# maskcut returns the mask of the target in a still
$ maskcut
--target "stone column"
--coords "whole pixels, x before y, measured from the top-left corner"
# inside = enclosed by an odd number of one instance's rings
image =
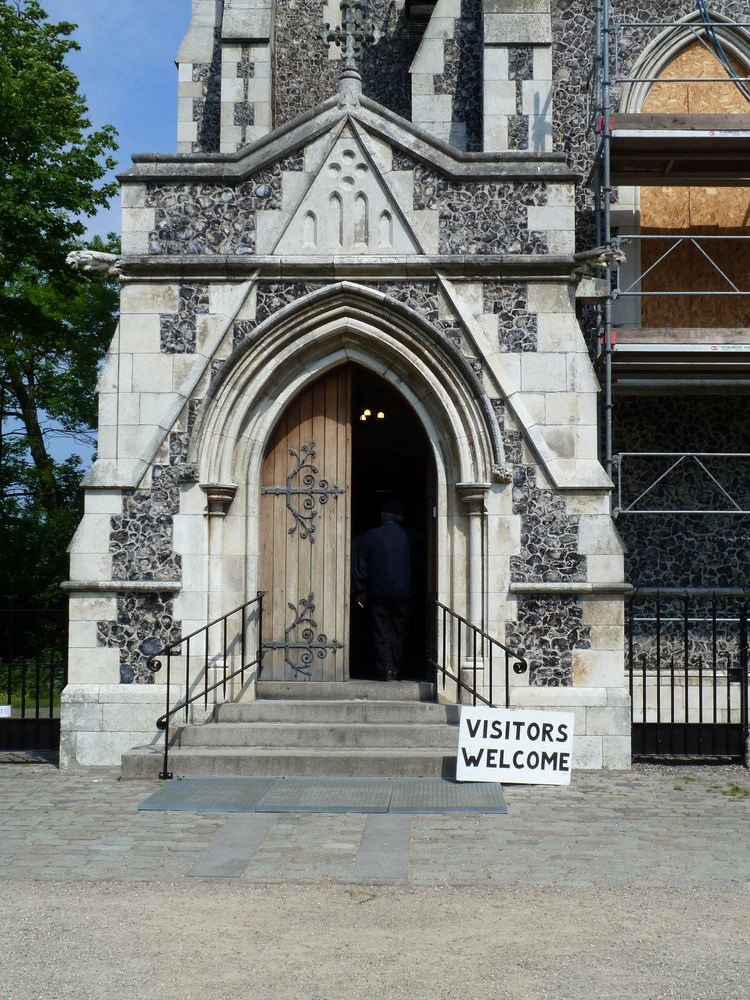
[[[219,82],[217,71],[221,69],[215,63],[221,23],[222,5],[221,0],[193,0],[192,18],[177,54],[176,61],[178,65],[178,109],[177,152],[193,152],[200,143],[200,135],[202,120],[206,110],[207,89]]]
[[[468,578],[467,582],[468,596],[467,617],[471,624],[481,627],[485,627],[484,610],[484,592],[483,545],[483,525],[486,512],[485,505],[486,496],[491,485],[487,483],[458,483],[456,487],[457,492],[468,508],[469,525],[468,540]]]
[[[484,536],[485,502],[490,483],[460,483],[456,485],[457,492],[467,507],[469,521],[467,563],[468,577],[467,581],[468,599],[467,618],[470,623],[480,628],[485,627],[484,604],[485,590],[484,583],[483,546]],[[460,671],[462,680],[471,687],[475,684],[479,693],[484,693],[484,650],[481,641],[474,642],[472,633],[467,629],[465,649],[458,651],[461,664]],[[458,703],[470,701],[468,691],[463,689],[459,692]]]
[[[271,130],[272,87],[271,37],[273,30],[273,0],[224,0],[222,27],[221,132],[220,147],[221,153],[232,153],[246,145],[258,141]]]
[[[208,554],[209,568],[208,591],[208,622],[212,621],[227,610],[222,605],[223,581],[223,523],[237,490],[237,486],[233,484],[213,484],[201,484],[202,489],[207,496],[206,514],[208,518]],[[209,648],[212,656],[220,655],[221,651],[221,628],[211,629]]]

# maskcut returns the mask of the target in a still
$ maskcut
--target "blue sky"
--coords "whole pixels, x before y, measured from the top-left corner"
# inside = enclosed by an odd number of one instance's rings
[[[177,76],[174,58],[190,19],[192,0],[40,0],[52,21],[71,21],[79,25],[75,37],[81,47],[81,52],[71,54],[69,64],[81,81],[81,89],[86,98],[94,125],[113,124],[119,133],[118,170],[127,169],[133,152],[172,152],[176,148]],[[89,223],[91,233],[120,232],[119,198],[108,211],[101,213]]]
[[[94,126],[113,124],[119,133],[118,172],[129,167],[132,153],[174,151],[176,147],[177,75],[174,59],[190,19],[192,0],[78,0],[40,0],[52,22],[70,21],[79,25],[74,35],[82,51],[70,55],[69,64],[79,78]],[[109,210],[101,212],[88,222],[90,234],[120,233],[120,197],[114,199]],[[55,459],[65,459],[71,452],[79,454],[87,466],[92,458],[91,448],[62,435],[51,439],[50,446]]]

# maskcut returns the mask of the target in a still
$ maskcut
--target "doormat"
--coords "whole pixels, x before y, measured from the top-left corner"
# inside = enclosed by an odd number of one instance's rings
[[[171,780],[141,803],[138,808],[143,811],[298,813],[388,813],[413,814],[466,813],[508,813],[500,784],[461,783],[441,778],[343,778],[187,777]]]

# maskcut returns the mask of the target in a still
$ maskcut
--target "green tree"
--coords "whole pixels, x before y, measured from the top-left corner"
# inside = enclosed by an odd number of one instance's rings
[[[117,188],[105,178],[115,164],[110,154],[117,148],[113,127],[93,128],[75,75],[65,64],[66,55],[77,48],[71,23],[52,23],[37,0],[0,0],[0,303],[0,543],[4,556],[0,573],[0,603],[54,602],[66,571],[65,548],[79,517],[80,461],[75,457],[56,461],[51,444],[55,434],[88,441],[95,422],[95,384],[98,367],[114,330],[117,295],[116,283],[100,275],[82,276],[65,266],[66,254],[79,247],[86,230],[85,220],[107,204]],[[113,237],[97,243],[98,249],[116,251]]]

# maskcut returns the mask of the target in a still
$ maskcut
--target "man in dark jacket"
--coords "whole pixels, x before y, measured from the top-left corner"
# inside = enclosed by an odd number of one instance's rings
[[[357,548],[353,568],[353,590],[357,604],[367,610],[369,631],[376,674],[383,680],[397,680],[402,672],[412,584],[411,551],[408,533],[403,526],[403,507],[396,498],[385,504],[381,517],[381,525],[367,532],[361,539]]]

